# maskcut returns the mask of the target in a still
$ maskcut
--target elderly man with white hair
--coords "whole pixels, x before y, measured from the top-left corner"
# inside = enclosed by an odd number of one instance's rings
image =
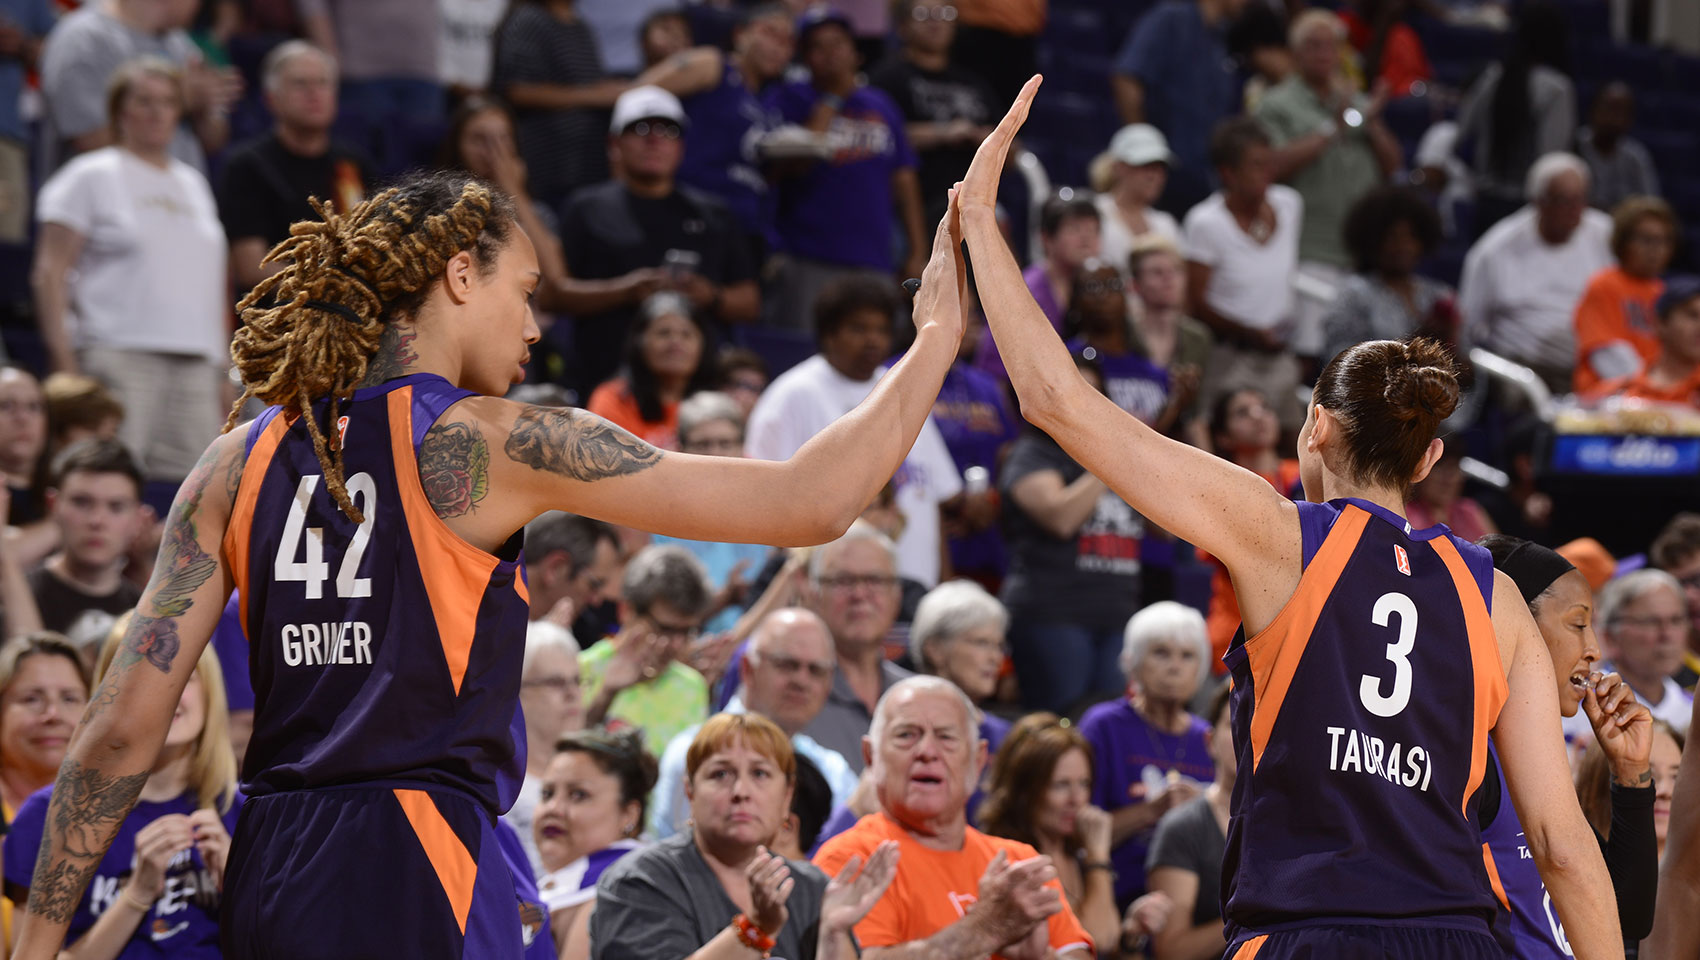
[[[1688,640],[1689,620],[1683,583],[1664,570],[1642,568],[1611,580],[1598,593],[1594,622],[1608,665],[1600,665],[1600,671],[1616,670],[1655,719],[1664,721],[1680,733],[1689,733],[1693,700],[1673,677],[1681,667]],[[1587,744],[1593,730],[1584,712],[1564,720],[1566,737]]]
[[[911,661],[922,674],[935,675],[954,683],[978,706],[994,695],[1005,660],[1005,639],[1010,616],[1001,602],[978,584],[969,580],[955,580],[940,584],[921,599],[910,627],[909,648]],[[978,726],[979,736],[988,742],[990,752],[994,754],[1011,728],[1008,721],[981,711]]]
[[[1195,797],[1214,777],[1214,764],[1209,749],[1209,722],[1187,711],[1187,706],[1209,674],[1210,648],[1205,620],[1197,610],[1169,600],[1152,604],[1134,615],[1126,626],[1120,665],[1128,686],[1124,698],[1095,705],[1083,714],[1079,727],[1094,751],[1093,803],[1112,814],[1112,862],[1116,874],[1116,902],[1124,905],[1144,891],[1144,863],[1156,824],[1163,814]]]
[[[579,645],[569,630],[549,620],[536,620],[528,623],[522,667],[520,701],[526,732],[526,773],[512,807],[501,818],[514,828],[531,863],[534,876],[543,873],[533,834],[534,809],[539,804],[542,778],[555,752],[555,743],[563,734],[584,728],[584,707],[580,691]]]
[[[1556,152],[1540,157],[1529,170],[1526,183],[1527,205],[1490,228],[1468,252],[1459,289],[1459,306],[1465,342],[1482,346],[1535,370],[1556,393],[1568,392],[1576,352],[1573,321],[1575,310],[1590,277],[1612,264],[1610,216],[1588,206],[1590,174],[1585,163],[1572,153]]]
[[[866,521],[858,519],[840,539],[816,548],[810,559],[809,574],[812,605],[829,627],[838,660],[825,706],[803,731],[826,747],[840,753],[859,774],[863,767],[861,745],[881,696],[898,681],[912,674],[884,658],[884,641],[897,619],[901,594],[897,573],[897,544]]]
[[[1067,904],[1052,862],[1025,843],[985,835],[967,824],[965,804],[988,756],[985,742],[976,735],[976,709],[959,687],[939,677],[912,677],[893,686],[880,700],[863,747],[880,808],[822,846],[813,863],[832,876],[853,857],[867,858],[886,840],[899,844],[898,873],[882,898],[854,929],[864,960],[975,960],[994,954],[1012,960],[1087,960],[1095,954],[1093,942]]]

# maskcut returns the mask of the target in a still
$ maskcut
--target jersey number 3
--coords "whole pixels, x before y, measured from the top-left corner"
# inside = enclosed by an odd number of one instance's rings
[[[1368,674],[1362,676],[1360,686],[1360,699],[1367,710],[1378,717],[1388,718],[1398,715],[1407,707],[1410,698],[1412,683],[1412,669],[1408,658],[1414,648],[1418,616],[1416,606],[1408,596],[1396,591],[1380,596],[1373,609],[1372,620],[1378,626],[1388,626],[1390,615],[1398,617],[1398,633],[1396,641],[1388,645],[1386,656],[1394,668],[1392,691],[1389,695],[1382,695],[1383,678]]]
[[[304,582],[306,599],[322,599],[324,582],[329,578],[329,564],[324,560],[323,527],[306,527],[308,506],[322,476],[306,475],[301,477],[287,516],[278,553],[275,559],[273,577],[278,582]],[[346,487],[349,496],[365,518],[354,533],[336,576],[336,594],[340,599],[371,597],[371,578],[356,577],[371,536],[376,514],[376,492],[373,477],[362,471],[347,478]],[[296,559],[304,550],[304,560]]]

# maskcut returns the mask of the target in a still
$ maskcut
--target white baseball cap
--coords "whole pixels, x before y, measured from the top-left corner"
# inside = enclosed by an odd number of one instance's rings
[[[647,119],[666,119],[685,127],[688,122],[680,101],[676,96],[658,86],[646,85],[628,90],[619,96],[613,108],[610,126],[610,133],[617,135],[636,122]]]
[[[1113,136],[1109,146],[1109,153],[1117,160],[1132,166],[1141,166],[1155,162],[1173,165],[1174,158],[1163,134],[1154,126],[1142,123],[1126,125]]]

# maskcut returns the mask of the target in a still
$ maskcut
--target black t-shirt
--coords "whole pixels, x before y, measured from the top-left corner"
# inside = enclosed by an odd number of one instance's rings
[[[140,600],[141,591],[127,581],[121,581],[117,590],[110,594],[102,596],[88,594],[65,582],[42,566],[26,575],[45,629],[66,634],[77,640],[102,639],[116,617],[134,608]]]
[[[226,233],[231,241],[260,237],[269,247],[287,238],[290,226],[298,221],[318,218],[308,201],[311,196],[337,204],[341,210],[352,200],[367,194],[372,184],[372,163],[354,150],[334,142],[325,154],[309,158],[286,150],[273,132],[233,148],[227,162],[218,198]],[[353,198],[342,196],[347,189],[356,192]]]
[[[726,209],[716,200],[682,186],[663,198],[639,197],[614,180],[578,191],[566,209],[561,230],[564,254],[571,276],[581,279],[612,279],[642,268],[663,267],[669,251],[690,251],[698,258],[692,271],[720,287],[754,279],[755,269]],[[584,395],[617,369],[626,336],[636,314],[634,307],[621,307],[600,314],[576,316],[574,339],[575,384]],[[712,318],[702,318],[712,327]]]
[[[1157,826],[1146,860],[1146,875],[1158,867],[1172,867],[1198,874],[1199,883],[1190,925],[1197,926],[1221,919],[1221,870],[1225,849],[1225,838],[1205,796],[1199,796],[1163,815]]]
[[[1047,470],[1059,472],[1066,486],[1087,472],[1045,433],[1029,427],[1014,442],[998,483],[1005,505],[1003,520],[1010,561],[1002,592],[1003,603],[1015,613],[1046,622],[1079,624],[1095,628],[1119,628],[1141,607],[1141,542],[1145,529],[1144,517],[1108,490],[1101,495],[1092,515],[1071,539],[1058,539],[1026,514],[1009,494],[1012,487],[1028,475]]]
[[[906,123],[944,123],[964,119],[978,125],[991,125],[997,118],[993,111],[995,98],[988,84],[974,73],[955,66],[939,71],[923,70],[899,54],[888,58],[869,75],[869,83],[887,93],[897,105]],[[924,203],[942,202],[950,187],[965,175],[976,149],[973,144],[961,144],[918,151],[920,188]]]

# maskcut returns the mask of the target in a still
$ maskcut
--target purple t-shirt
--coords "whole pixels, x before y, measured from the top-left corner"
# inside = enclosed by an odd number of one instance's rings
[[[760,134],[777,125],[745,83],[743,75],[731,58],[727,57],[719,85],[684,99],[682,105],[690,122],[684,141],[684,154],[676,176],[679,182],[714,196],[727,206],[745,232],[773,242],[768,184],[754,149]]]
[[[1093,803],[1109,813],[1138,801],[1128,792],[1136,784],[1146,784],[1148,794],[1158,789],[1171,770],[1201,785],[1214,781],[1214,765],[1208,750],[1209,724],[1190,714],[1187,732],[1176,735],[1152,729],[1125,698],[1095,705],[1086,711],[1079,724],[1080,731],[1093,748],[1095,760]],[[1145,891],[1145,857],[1155,828],[1136,833],[1111,852],[1116,876],[1116,897],[1119,904]]]
[[[829,159],[813,163],[805,173],[779,182],[777,224],[782,249],[794,255],[834,264],[861,267],[889,272],[895,269],[893,238],[897,223],[893,201],[892,176],[901,169],[916,167],[917,160],[906,135],[903,118],[887,93],[865,85],[850,92],[825,135],[835,151]],[[787,123],[805,124],[821,94],[809,83],[789,83],[772,90],[765,103]]]
[[[167,868],[165,887],[118,956],[122,960],[219,959],[219,884],[208,870],[197,849],[191,848],[178,855]],[[72,943],[85,934],[104,911],[116,904],[133,871],[136,833],[159,818],[171,814],[191,815],[198,807],[197,799],[192,791],[166,802],[139,801],[119,826],[113,842],[95,872],[69,924],[66,943]],[[3,850],[3,875],[6,895],[21,907],[27,899],[52,789],[51,785],[33,794],[22,804],[7,834]],[[223,820],[226,830],[233,832],[243,797],[239,793]]]
[[[219,661],[226,690],[227,707],[232,711],[252,711],[255,707],[255,698],[250,677],[248,640],[242,628],[239,607],[239,597],[233,592],[216,626],[211,641]]]
[[[1105,379],[1105,393],[1122,409],[1147,424],[1152,424],[1161,413],[1168,400],[1169,380],[1167,370],[1139,354],[1131,351],[1114,355],[1092,350],[1092,357],[1099,365]],[[1069,351],[1077,353],[1089,349],[1083,336],[1068,340]]]
[[[1034,300],[1055,329],[1061,333],[1066,309],[1057,299],[1044,269],[1044,261],[1036,261],[1023,271],[1023,277]],[[999,380],[1007,380],[1008,375],[993,337],[987,335],[980,341],[974,361],[975,367]]]
[[[1017,437],[1019,426],[1002,385],[992,376],[959,362],[947,372],[931,414],[960,473],[977,466],[990,472],[995,483],[1000,450]],[[994,527],[949,542],[952,567],[960,573],[991,572],[1001,576],[1008,563],[1000,531]]]

